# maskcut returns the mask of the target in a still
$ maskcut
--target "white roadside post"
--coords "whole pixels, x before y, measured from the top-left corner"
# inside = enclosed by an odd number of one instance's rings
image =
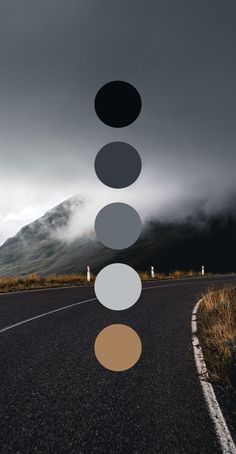
[[[202,273],[201,273],[203,277],[205,274],[205,269],[203,264],[202,266]]]
[[[90,270],[90,266],[87,266],[87,281],[90,282],[91,277]]]
[[[154,278],[154,266],[151,266],[151,277]]]

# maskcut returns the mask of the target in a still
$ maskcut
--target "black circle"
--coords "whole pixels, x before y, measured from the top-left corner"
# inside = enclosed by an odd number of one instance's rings
[[[95,162],[95,171],[99,179],[107,186],[118,189],[127,187],[136,181],[141,171],[142,164],[140,156],[136,149],[127,143],[123,142],[113,142],[107,144],[101,148],[96,157]]]
[[[129,83],[124,81],[113,81],[106,84],[100,88],[95,98],[95,110],[100,120],[107,125],[112,127],[119,128],[127,126],[135,121],[140,113],[142,104],[140,96],[136,88]]]

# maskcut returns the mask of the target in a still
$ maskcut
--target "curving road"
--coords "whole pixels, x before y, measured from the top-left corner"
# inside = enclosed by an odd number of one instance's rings
[[[236,276],[220,278],[207,278],[179,281],[147,282],[138,303],[133,308],[120,312],[109,311],[95,299],[93,287],[46,290],[0,295],[0,341],[1,373],[0,388],[1,454],[36,454],[145,453],[221,453],[217,440],[214,427],[210,419],[197,374],[191,342],[191,314],[194,306],[201,293],[209,286],[222,287],[227,283],[236,285]],[[110,323],[126,323],[139,332],[143,345],[143,354],[137,365],[129,371],[121,373],[109,372],[97,363],[93,351],[94,340],[99,331]],[[34,318],[51,311],[49,315]],[[26,324],[20,322],[30,319]]]

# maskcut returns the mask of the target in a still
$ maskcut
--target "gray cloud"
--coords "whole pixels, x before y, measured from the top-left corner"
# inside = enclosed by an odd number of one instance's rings
[[[20,226],[32,220],[63,199],[79,192],[87,195],[96,209],[113,198],[133,202],[145,217],[177,208],[177,214],[181,217],[181,205],[176,200],[194,200],[204,198],[210,210],[219,205],[235,190],[236,146],[236,90],[235,31],[236,7],[234,1],[186,0],[138,1],[46,0],[37,1],[27,0],[2,0],[0,4],[0,51],[1,61],[0,84],[0,219],[1,225],[0,240],[15,232]],[[94,174],[93,164],[97,151],[106,143],[114,140],[127,141],[139,150],[143,163],[143,172],[137,184],[119,194],[103,187]],[[143,109],[138,121],[123,130],[114,130],[102,124],[96,116],[93,107],[94,96],[101,85],[113,79],[128,80],[138,88],[142,97]]]

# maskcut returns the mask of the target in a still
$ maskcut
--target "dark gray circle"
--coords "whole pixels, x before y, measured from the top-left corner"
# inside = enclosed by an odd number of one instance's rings
[[[135,209],[126,204],[117,202],[119,203],[112,203],[104,207],[98,214],[95,221],[95,230],[98,240],[107,247],[118,250],[127,248],[137,241],[141,232],[142,224],[139,216]]]
[[[106,185],[110,187],[119,189],[129,186],[136,181],[141,171],[142,163],[139,154],[135,148],[124,142],[111,142],[102,147],[98,153],[95,160],[95,171],[99,179]]]

